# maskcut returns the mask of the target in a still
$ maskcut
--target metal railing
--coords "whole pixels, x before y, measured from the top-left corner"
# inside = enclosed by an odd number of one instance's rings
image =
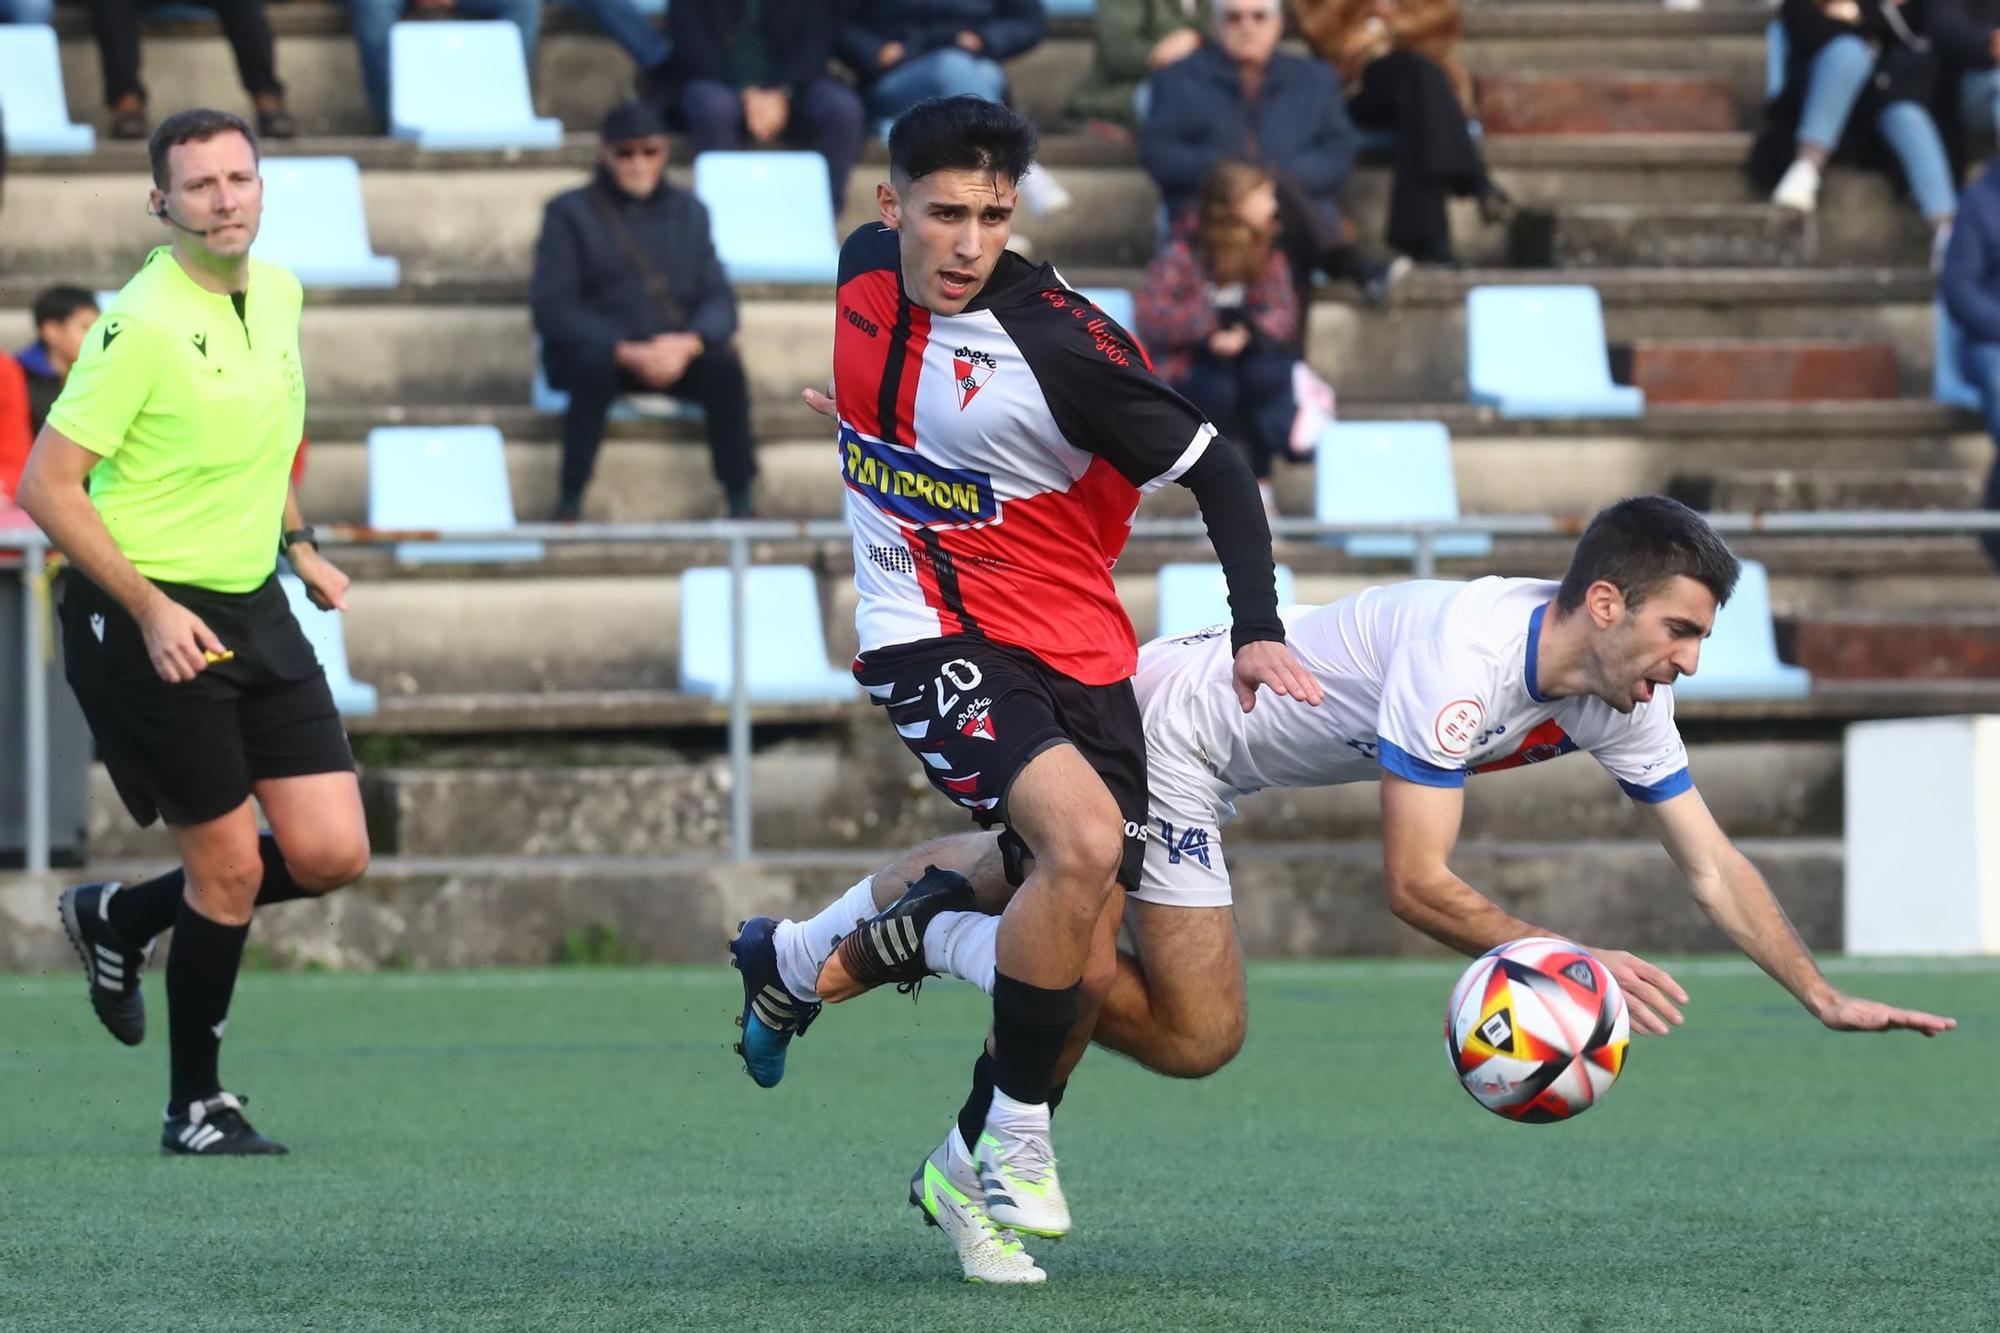
[[[731,574],[731,686],[727,732],[731,780],[730,855],[737,861],[751,856],[751,703],[747,675],[745,582],[754,543],[852,540],[844,520],[812,519],[572,525],[526,524],[496,531],[394,531],[330,524],[317,529],[325,546],[378,546],[417,542],[534,542],[569,545],[664,543],[725,545]],[[46,608],[41,594],[51,543],[36,529],[0,530],[0,551],[22,554],[23,765],[26,869],[39,874],[50,868],[48,746]],[[1722,535],[1962,535],[2000,531],[2000,512],[1924,511],[1819,511],[1715,513],[1706,517]],[[1575,537],[1588,521],[1588,516],[1546,515],[1467,516],[1453,522],[1326,523],[1310,519],[1278,519],[1270,525],[1279,538],[1320,539],[1364,535],[1400,535],[1415,538],[1410,568],[1416,577],[1435,576],[1437,538],[1459,533],[1514,537]],[[1133,541],[1206,539],[1206,528],[1199,519],[1141,521],[1132,528]]]

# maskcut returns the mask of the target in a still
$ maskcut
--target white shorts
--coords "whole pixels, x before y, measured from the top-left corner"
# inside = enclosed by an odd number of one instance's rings
[[[1167,669],[1174,664],[1171,654],[1149,645],[1142,652],[1135,682],[1147,744],[1148,826],[1140,886],[1128,896],[1151,903],[1179,907],[1229,908],[1234,900],[1220,837],[1221,827],[1235,816],[1234,792],[1210,773],[1200,758],[1200,745],[1189,723],[1194,711],[1185,696],[1186,681]]]

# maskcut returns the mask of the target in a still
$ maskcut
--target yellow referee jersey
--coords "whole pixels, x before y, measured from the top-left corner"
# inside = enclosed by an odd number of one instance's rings
[[[207,291],[192,280],[164,245],[154,250],[92,329],[47,423],[102,459],[90,475],[90,496],[118,547],[138,571],[149,578],[235,594],[254,590],[272,574],[278,548],[291,467],[302,436],[305,394],[299,350],[300,283],[280,266],[252,259],[247,292],[234,296]]]

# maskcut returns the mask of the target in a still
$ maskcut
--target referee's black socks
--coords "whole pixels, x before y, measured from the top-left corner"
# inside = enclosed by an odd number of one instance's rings
[[[162,875],[140,884],[122,887],[111,899],[105,912],[110,925],[131,947],[140,948],[176,923],[186,884],[185,869],[178,867]],[[259,851],[263,870],[256,905],[261,907],[315,895],[301,888],[291,876],[274,835],[267,832],[259,837]]]
[[[166,969],[170,1042],[170,1114],[181,1114],[191,1101],[207,1098],[220,1091],[219,1048],[249,929],[248,925],[231,926],[212,921],[183,901],[174,923],[174,937]]]

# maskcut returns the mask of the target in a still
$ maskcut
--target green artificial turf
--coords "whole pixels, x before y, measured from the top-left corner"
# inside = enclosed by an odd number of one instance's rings
[[[1040,1250],[1052,1282],[1042,1291],[965,1287],[946,1245],[904,1203],[907,1176],[956,1111],[984,1020],[985,1002],[961,986],[934,983],[915,1007],[889,993],[827,1011],[775,1091],[754,1088],[728,1049],[740,992],[730,971],[697,969],[245,976],[231,1020],[224,1079],[253,1097],[253,1122],[294,1149],[285,1160],[167,1161],[155,1155],[165,1065],[162,979],[149,979],[155,1035],[137,1052],[117,1047],[89,1015],[80,976],[0,979],[0,1329],[959,1329],[1975,1329],[2000,1325],[2000,967],[1983,963],[1834,968],[1852,991],[1956,1013],[1964,1027],[1942,1039],[1828,1034],[1741,963],[1693,960],[1679,974],[1692,994],[1688,1026],[1668,1039],[1638,1039],[1624,1078],[1600,1107],[1564,1126],[1517,1126],[1483,1112],[1454,1083],[1442,1052],[1441,1012],[1456,966],[1425,963],[1280,964],[1254,969],[1250,1043],[1225,1073],[1201,1083],[1170,1083],[1099,1053],[1079,1072],[1056,1128],[1076,1232]]]

